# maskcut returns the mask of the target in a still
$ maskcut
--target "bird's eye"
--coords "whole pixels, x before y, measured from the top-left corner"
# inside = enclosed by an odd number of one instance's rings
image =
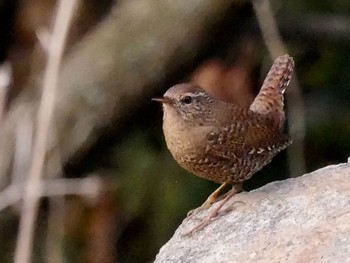
[[[190,104],[192,101],[192,97],[190,96],[186,96],[181,100],[186,104]]]

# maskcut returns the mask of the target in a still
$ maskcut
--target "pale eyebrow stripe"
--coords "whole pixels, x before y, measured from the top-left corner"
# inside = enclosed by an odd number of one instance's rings
[[[206,93],[204,92],[200,92],[196,93],[195,94],[193,93],[186,93],[185,96],[198,97],[202,96],[206,96]]]

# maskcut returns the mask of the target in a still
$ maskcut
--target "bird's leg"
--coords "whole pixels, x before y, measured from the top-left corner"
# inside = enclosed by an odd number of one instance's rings
[[[213,192],[202,205],[203,208],[209,208],[212,204],[216,202],[222,191],[229,183],[225,182]]]
[[[221,200],[221,202],[203,221],[192,229],[184,234],[185,235],[189,236],[198,231],[202,229],[209,224],[212,220],[213,219],[217,217],[219,212],[224,205],[236,194],[242,191],[242,184],[235,184],[237,185],[233,185],[232,189],[229,191],[223,200]]]
[[[216,189],[199,208],[189,211],[187,215],[188,218],[192,218],[194,215],[203,210],[209,208],[212,204],[216,202],[222,190],[230,183],[224,182],[221,186]]]

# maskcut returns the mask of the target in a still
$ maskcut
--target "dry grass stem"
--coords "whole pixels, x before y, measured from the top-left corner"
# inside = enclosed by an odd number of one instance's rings
[[[1,126],[1,121],[4,113],[6,102],[6,98],[8,89],[11,83],[12,74],[12,70],[10,64],[7,62],[6,62],[1,65],[0,66],[0,124]]]
[[[40,191],[34,194],[36,198],[47,197],[59,196],[72,195],[79,195],[85,197],[89,200],[93,200],[97,198],[101,191],[102,185],[102,181],[100,178],[92,176],[93,177],[83,178],[69,179],[65,178],[46,180],[41,180],[39,185]],[[0,193],[0,211],[1,211],[19,202],[23,197],[23,191],[26,186],[25,182],[16,184],[13,183]]]
[[[41,191],[42,184],[40,182],[45,160],[45,156],[50,126],[53,114],[55,98],[55,94],[60,66],[64,49],[64,45],[76,1],[72,0],[60,0],[58,4],[57,14],[51,38],[49,43],[48,54],[48,60],[44,75],[42,95],[38,111],[37,122],[37,127],[34,142],[31,166],[24,195],[23,204],[20,221],[18,237],[15,255],[15,263],[29,263],[31,260],[33,239],[35,227],[35,223],[40,197],[36,194]]]

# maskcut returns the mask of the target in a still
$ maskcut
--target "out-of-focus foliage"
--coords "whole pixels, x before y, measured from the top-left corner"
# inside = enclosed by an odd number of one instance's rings
[[[149,96],[140,99],[131,112],[116,123],[112,122],[101,134],[94,146],[79,154],[79,159],[68,160],[65,169],[67,177],[84,177],[90,174],[96,174],[105,180],[105,193],[96,202],[90,203],[81,197],[66,197],[66,206],[63,253],[67,262],[100,262],[101,258],[109,262],[150,262],[186,215],[188,211],[200,205],[217,186],[193,176],[178,166],[165,146],[161,129],[161,106],[151,102]],[[272,2],[281,33],[290,53],[294,58],[305,105],[306,127],[305,150],[307,170],[311,171],[329,164],[346,161],[350,151],[350,38],[345,34],[350,26],[350,1],[285,0]],[[269,65],[268,54],[261,38],[251,5],[247,2],[241,5],[239,15],[233,7],[232,16],[239,17],[241,23],[230,19],[214,31],[220,33],[220,37],[209,36],[203,42],[208,43],[198,56],[194,65],[184,65],[171,74],[168,83],[173,84],[193,78],[214,92],[232,88],[236,93],[225,92],[243,104],[247,104],[259,87],[266,71],[262,61]],[[0,44],[0,54],[5,53],[17,69],[14,75],[14,87],[10,93],[11,99],[22,92],[30,72],[30,65],[42,64],[42,57],[35,58],[33,38],[28,38],[23,28],[22,15],[38,9],[26,9],[25,1],[16,1],[16,12],[8,13],[7,21],[16,21],[5,27],[4,35],[15,32],[6,44]],[[18,207],[0,211],[0,262],[11,262],[16,240]],[[69,37],[72,44],[107,15],[112,1],[105,1],[100,5],[95,1],[82,1],[87,8],[74,26],[74,33]],[[288,177],[288,159],[286,153],[282,153],[268,166],[245,184],[245,189],[250,190],[274,180],[280,180]],[[37,230],[34,262],[44,261],[47,226],[46,222],[51,206],[46,199],[42,205]],[[35,17],[45,13],[40,8],[52,12],[53,5],[48,7],[41,1],[35,1],[40,12],[31,15]],[[4,1],[0,1],[0,15],[13,8]],[[158,97],[169,87],[161,86],[162,92],[153,93]],[[94,4],[98,5],[94,14]],[[139,7],[142,13],[142,0]],[[302,27],[300,21],[306,21]],[[178,59],[175,53],[173,59]]]

